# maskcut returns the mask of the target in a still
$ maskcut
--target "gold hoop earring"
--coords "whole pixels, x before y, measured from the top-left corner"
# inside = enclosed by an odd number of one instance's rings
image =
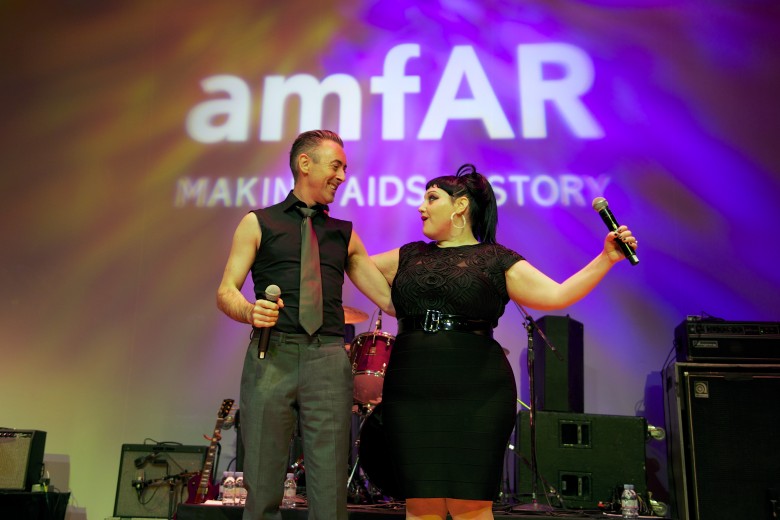
[[[464,229],[466,226],[466,220],[464,215],[462,214],[458,214],[454,211],[451,215],[450,219],[453,227],[457,229]],[[462,226],[457,226],[454,222],[454,216],[457,215],[462,219]]]

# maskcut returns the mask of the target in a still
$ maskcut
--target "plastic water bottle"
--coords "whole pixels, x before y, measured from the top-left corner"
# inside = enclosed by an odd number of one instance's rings
[[[634,519],[638,518],[638,498],[636,493],[632,484],[624,484],[624,489],[621,495],[621,514],[623,519]]]
[[[281,506],[282,509],[291,509],[296,507],[295,499],[297,495],[297,485],[293,473],[287,473],[286,478],[284,482],[284,489],[283,498]]]
[[[238,506],[244,506],[246,501],[246,497],[247,491],[244,485],[244,481],[243,472],[235,472],[235,489],[234,504]]]
[[[227,506],[231,506],[235,505],[235,475],[233,471],[228,471],[223,485],[224,487],[222,503]]]

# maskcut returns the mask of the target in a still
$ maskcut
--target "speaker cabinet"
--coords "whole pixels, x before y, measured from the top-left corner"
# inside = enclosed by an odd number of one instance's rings
[[[0,430],[0,490],[7,490],[30,491],[33,484],[38,483],[42,474],[46,432],[34,430]]]
[[[535,415],[537,468],[540,479],[537,485],[537,491],[541,496],[551,486],[557,490],[567,508],[597,509],[599,501],[611,501],[617,488],[622,489],[623,484],[631,483],[643,498],[647,498],[647,491],[645,467],[645,444],[647,436],[647,427],[645,419],[641,417],[583,414],[537,411]],[[529,494],[532,490],[530,427],[530,412],[520,412],[518,416],[519,450],[524,460],[516,461],[516,488],[520,494]]]
[[[759,519],[777,518],[780,487],[780,443],[778,437],[780,410],[780,365],[743,365],[676,363],[667,367],[664,379],[666,402],[669,460],[669,481],[673,517],[680,520]]]
[[[541,337],[538,331],[534,330],[534,370],[536,401],[536,409],[543,411],[573,412],[582,413],[584,409],[584,378],[583,339],[584,331],[583,324],[567,316],[545,316],[536,321],[538,326],[550,343],[561,355],[561,360],[552,352]]]
[[[187,483],[190,478],[201,471],[209,446],[189,446],[169,444],[124,444],[121,450],[119,471],[114,511],[114,517],[144,518],[169,518],[169,505],[178,503],[187,498]]]

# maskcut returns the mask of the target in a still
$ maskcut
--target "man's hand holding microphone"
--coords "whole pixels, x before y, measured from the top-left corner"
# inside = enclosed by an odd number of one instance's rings
[[[258,346],[258,357],[264,360],[268,347],[271,328],[276,325],[279,315],[279,309],[284,308],[284,301],[280,298],[281,290],[277,285],[269,285],[265,291],[265,299],[256,300],[251,312],[251,323],[254,328],[260,329],[260,338]]]

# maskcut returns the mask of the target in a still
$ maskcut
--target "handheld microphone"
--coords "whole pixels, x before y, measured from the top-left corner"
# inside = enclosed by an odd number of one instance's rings
[[[262,328],[258,347],[258,355],[259,359],[264,359],[270,339],[270,334],[271,328],[269,327]],[[265,291],[265,299],[272,302],[276,302],[280,296],[281,292],[280,288],[276,285],[272,284],[267,287]]]
[[[606,199],[602,197],[597,197],[593,200],[592,205],[593,209],[598,212],[602,220],[610,231],[615,231],[619,228],[619,224],[610,210]],[[636,265],[639,263],[639,259],[633,249],[626,243],[619,239],[615,240],[623,254],[630,261],[631,265]]]

